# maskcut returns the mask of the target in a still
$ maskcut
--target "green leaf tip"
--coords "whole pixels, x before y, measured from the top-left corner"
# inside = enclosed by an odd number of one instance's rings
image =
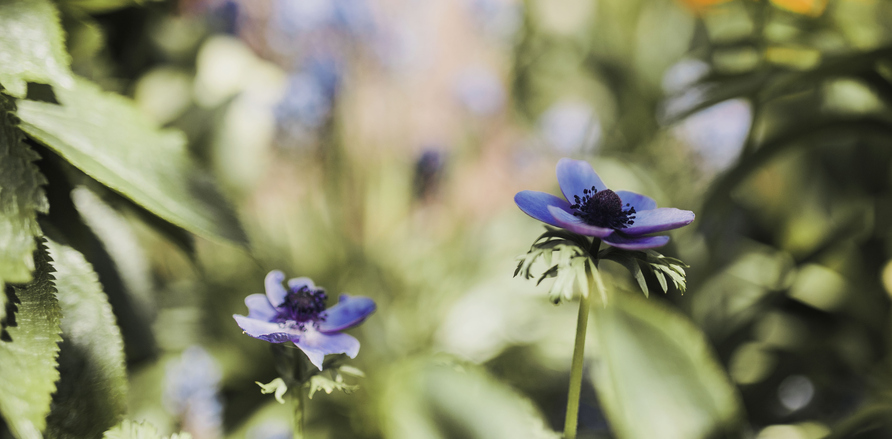
[[[65,38],[57,8],[51,0],[5,0],[0,3],[0,82],[13,97],[24,98],[27,91],[27,82],[32,82],[69,87],[74,83],[69,67],[70,59],[65,46]]]
[[[565,230],[553,228],[546,226],[547,231],[537,238],[528,253],[517,258],[518,263],[514,276],[520,275],[526,279],[537,278],[537,285],[548,278],[556,278],[549,291],[549,300],[555,304],[572,299],[577,292],[585,296],[590,294],[587,274],[589,270],[596,271],[597,267],[593,265],[589,249],[591,242],[585,237]],[[537,276],[533,274],[533,265],[540,260],[550,267]]]
[[[309,388],[308,396],[311,400],[317,391],[323,391],[327,394],[330,394],[336,390],[342,391],[346,393],[350,393],[358,389],[359,385],[351,385],[344,382],[343,376],[338,371],[333,372],[334,378],[327,377],[321,374],[317,374],[311,377],[307,385]]]
[[[32,281],[32,272],[36,270],[34,254],[38,244],[34,238],[43,235],[37,221],[37,213],[48,213],[49,205],[43,187],[48,182],[33,163],[41,157],[23,142],[24,136],[20,130],[14,101],[0,93],[0,189],[0,259],[0,286],[6,283],[27,283]],[[0,319],[5,308],[5,295],[0,295]]]
[[[669,292],[669,281],[682,295],[686,290],[686,275],[685,268],[689,267],[681,260],[663,255],[651,249],[640,251],[633,251],[620,249],[613,247],[609,247],[599,252],[599,259],[611,260],[620,264],[627,268],[635,279],[645,296],[649,298],[649,289],[643,268],[646,268],[655,279],[664,293]]]
[[[126,400],[128,385],[122,335],[106,295],[93,268],[81,253],[70,247],[48,240],[47,245],[50,255],[54,261],[57,296],[62,313],[61,326],[65,342],[62,346],[59,358],[61,376],[56,393],[53,397],[53,408],[48,417],[46,435],[50,437],[98,437],[109,428],[119,423],[127,409]]]
[[[41,432],[46,428],[46,418],[50,410],[52,395],[56,390],[56,383],[60,376],[57,366],[61,328],[61,314],[52,273],[54,269],[45,244],[40,240],[34,253],[36,268],[32,282],[22,285],[13,285],[12,289],[18,301],[15,315],[16,325],[5,328],[7,336],[0,340],[0,411],[13,435],[21,439],[42,438]]]
[[[277,378],[272,381],[266,384],[254,382],[261,387],[261,393],[264,394],[274,393],[275,399],[281,404],[285,404],[284,395],[288,391],[288,386],[282,378]]]
[[[88,175],[168,222],[209,239],[222,239],[246,246],[248,241],[233,209],[216,188],[209,176],[194,163],[186,149],[186,139],[181,131],[161,129],[140,113],[131,100],[117,94],[105,92],[96,85],[82,78],[76,78],[72,87],[54,89],[60,105],[34,101],[20,101],[17,115],[22,119],[21,127],[27,134],[52,150]]]

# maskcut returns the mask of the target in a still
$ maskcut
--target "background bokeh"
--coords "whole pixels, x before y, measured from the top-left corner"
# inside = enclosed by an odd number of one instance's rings
[[[143,221],[137,209],[114,210],[88,190],[74,191],[73,201],[108,250],[121,276],[125,300],[112,301],[123,331],[130,377],[129,418],[151,422],[162,432],[188,431],[197,439],[225,437],[269,438],[290,436],[289,410],[256,387],[277,377],[269,344],[243,335],[230,316],[245,312],[244,296],[262,291],[262,277],[272,268],[313,279],[333,296],[343,292],[373,297],[379,311],[351,333],[363,343],[359,357],[347,363],[366,372],[355,393],[316,394],[309,405],[308,430],[312,438],[395,438],[536,437],[518,414],[543,415],[543,431],[562,429],[576,312],[572,303],[554,307],[546,298],[547,286],[512,278],[515,261],[544,230],[514,206],[513,195],[524,188],[557,193],[554,166],[560,157],[587,159],[610,187],[650,194],[660,204],[695,211],[698,220],[674,233],[663,253],[689,263],[687,292],[652,293],[649,298],[685,315],[703,334],[743,405],[741,422],[715,436],[802,439],[829,437],[883,438],[892,436],[892,379],[890,299],[892,289],[892,3],[881,0],[451,0],[181,0],[101,8],[101,2],[61,2],[73,71],[132,99],[150,120],[186,132],[191,153],[216,177],[248,232],[250,249],[209,241]],[[615,435],[587,376],[582,398],[580,437],[607,438]],[[603,263],[608,287],[622,294],[642,295],[621,266]],[[673,381],[674,370],[665,368],[635,391],[661,401],[661,387],[646,386]],[[598,369],[597,324],[590,332],[588,368]],[[668,429],[686,419],[636,419]]]

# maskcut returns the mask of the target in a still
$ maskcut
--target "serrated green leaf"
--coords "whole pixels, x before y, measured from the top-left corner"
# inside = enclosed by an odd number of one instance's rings
[[[51,272],[54,271],[45,245],[40,244],[35,252],[36,269],[33,281],[29,284],[12,286],[18,302],[15,317],[15,325],[6,327],[10,340],[0,340],[0,412],[13,435],[20,439],[40,438],[45,426],[45,418],[49,412],[52,393],[57,389],[55,384],[59,377],[56,360],[59,351],[61,315]]]
[[[4,288],[5,282],[26,283],[32,281],[32,273],[35,269],[34,254],[36,247],[35,237],[43,235],[36,219],[37,213],[47,213],[49,206],[43,188],[46,180],[33,163],[39,156],[22,141],[24,136],[18,128],[14,102],[0,92],[0,288]],[[5,318],[6,296],[0,293],[0,320]]]
[[[0,83],[14,96],[22,98],[27,94],[27,82],[33,82],[70,87],[73,81],[69,68],[70,59],[65,47],[64,34],[55,5],[50,0],[0,0]]]
[[[59,360],[61,376],[57,391],[53,398],[53,408],[47,420],[47,435],[56,438],[70,438],[99,437],[103,432],[117,424],[126,411],[126,395],[128,387],[122,337],[110,305],[94,270],[81,253],[67,246],[48,241],[49,254],[54,261],[57,296],[63,315],[61,323],[63,338]]]
[[[59,154],[82,171],[166,220],[199,235],[209,238],[222,238],[246,245],[247,239],[232,210],[209,180],[200,172],[185,150],[185,136],[178,131],[160,129],[139,113],[130,100],[118,95],[104,92],[88,81],[78,78],[71,89],[56,88],[56,92],[60,105],[31,101],[20,101],[18,113],[24,131]]]
[[[148,423],[139,423],[129,420],[125,420],[113,428],[107,431],[102,435],[103,439],[165,439],[157,431],[154,426]],[[178,433],[170,436],[168,439],[191,439],[191,435],[187,433]]]
[[[743,412],[736,389],[717,360],[702,332],[681,314],[669,308],[633,295],[617,294],[611,307],[592,306],[594,321],[593,329],[598,339],[599,367],[592,368],[592,380],[611,426],[618,438],[685,439],[691,438],[720,437],[736,428]]]

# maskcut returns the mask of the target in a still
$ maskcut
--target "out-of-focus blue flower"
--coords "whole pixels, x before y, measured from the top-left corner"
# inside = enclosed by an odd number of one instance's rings
[[[506,43],[512,39],[522,24],[523,20],[523,3],[509,0],[466,0],[466,5],[471,16],[474,20],[476,24],[480,26],[484,34],[495,38]]]
[[[550,107],[541,115],[538,123],[540,131],[545,140],[558,152],[562,154],[568,154],[576,152],[590,152],[594,150],[601,136],[601,126],[593,110],[589,105],[579,102],[563,101],[555,104]]]
[[[163,398],[164,405],[167,410],[180,418],[183,430],[190,433],[195,439],[209,439],[222,437],[222,416],[223,408],[219,395],[219,388],[222,375],[219,366],[212,356],[199,346],[191,346],[183,352],[179,359],[170,361],[166,366],[165,387]]]
[[[307,128],[316,128],[320,126],[326,121],[331,109],[332,104],[324,84],[311,74],[302,71],[289,75],[286,93],[275,109],[276,118],[281,126],[291,123],[298,123]]]
[[[288,38],[302,37],[315,32],[326,32],[344,36],[359,38],[371,34],[375,29],[375,23],[371,9],[366,0],[277,0],[272,3],[272,18],[267,36],[275,42],[287,43]]]
[[[335,6],[333,0],[303,0],[299,1],[285,0],[276,0],[272,2],[271,24],[269,31],[276,34],[281,34],[293,37],[300,33],[319,29],[333,24],[335,13]]]
[[[322,126],[329,120],[335,100],[338,94],[343,74],[343,66],[335,57],[324,54],[310,56],[302,62],[300,68],[289,75],[286,90],[282,99],[277,105],[274,111],[279,128],[287,139],[301,141],[310,137],[313,132]]]
[[[414,190],[416,198],[423,198],[430,195],[436,191],[442,176],[446,159],[446,155],[443,151],[435,149],[426,149],[416,162],[414,176]]]
[[[752,124],[752,109],[750,103],[743,99],[733,99],[722,102],[700,111],[688,117],[672,130],[675,135],[687,141],[702,158],[705,166],[710,172],[720,172],[729,167],[736,161],[745,143]]]
[[[345,353],[352,359],[358,354],[360,343],[354,337],[340,332],[359,324],[375,311],[376,305],[371,299],[364,297],[355,297],[344,294],[340,296],[338,304],[325,310],[327,296],[324,290],[315,286],[311,279],[304,277],[291,279],[287,281],[288,289],[282,286],[285,276],[281,271],[273,270],[265,278],[265,294],[253,294],[246,297],[245,302],[249,310],[248,316],[234,315],[235,320],[245,333],[255,338],[273,343],[281,343],[291,341],[305,353],[313,364],[321,370],[325,354]]]
[[[649,236],[649,234],[678,228],[691,223],[695,217],[694,212],[670,208],[656,208],[656,202],[650,197],[627,191],[613,191],[607,188],[588,162],[564,158],[558,162],[556,170],[558,181],[565,199],[546,193],[534,191],[523,191],[516,194],[515,201],[520,209],[535,219],[583,235],[596,237],[611,246],[631,250],[638,250],[658,247],[667,244],[669,236]]]
[[[501,81],[492,70],[478,66],[473,66],[467,68],[460,73],[456,80],[455,91],[459,100],[468,110],[477,115],[484,116],[493,114],[502,108],[505,98],[505,91]]]

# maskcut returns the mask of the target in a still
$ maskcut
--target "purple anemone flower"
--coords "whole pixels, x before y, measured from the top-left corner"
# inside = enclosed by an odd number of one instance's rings
[[[595,237],[612,246],[629,250],[640,250],[664,246],[669,240],[669,236],[651,236],[650,234],[678,228],[691,223],[695,217],[694,212],[672,208],[656,208],[656,202],[650,197],[627,191],[613,191],[607,188],[588,162],[564,158],[557,163],[556,172],[559,184],[565,199],[546,193],[534,191],[522,191],[515,195],[515,202],[522,211],[536,219],[578,234]]]
[[[328,309],[325,308],[327,296],[324,290],[316,287],[311,279],[304,277],[291,279],[287,282],[288,290],[282,286],[285,276],[281,271],[275,270],[267,274],[265,281],[266,294],[253,294],[246,297],[245,302],[249,310],[248,316],[234,315],[235,320],[245,333],[255,338],[273,343],[292,342],[304,352],[312,363],[321,370],[325,354],[345,353],[352,359],[358,354],[360,343],[354,337],[340,332],[359,324],[375,311],[377,305],[369,298],[341,294],[338,304]]]

